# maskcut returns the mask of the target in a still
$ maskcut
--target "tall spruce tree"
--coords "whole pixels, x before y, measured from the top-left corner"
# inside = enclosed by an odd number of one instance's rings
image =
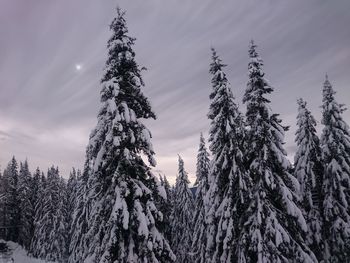
[[[205,262],[206,260],[205,256],[206,242],[206,230],[205,213],[205,209],[204,200],[209,188],[209,171],[210,165],[209,154],[206,147],[204,138],[201,132],[200,139],[199,148],[197,156],[196,179],[194,186],[197,187],[195,199],[193,220],[194,224],[193,229],[192,246],[191,250],[192,262]]]
[[[265,97],[274,90],[264,77],[263,62],[256,50],[256,46],[252,40],[249,50],[250,61],[248,65],[249,79],[243,101],[247,106],[246,116],[247,126],[247,144],[248,170],[253,182],[251,190],[252,199],[246,212],[242,233],[239,238],[241,246],[238,256],[238,262],[317,262],[316,258],[307,245],[304,237],[307,230],[307,225],[300,209],[297,204],[298,200],[295,192],[300,187],[297,181],[288,171],[290,164],[286,157],[286,153],[283,147],[284,133],[286,128],[282,126],[278,115],[272,112],[269,105],[270,101]]]
[[[189,184],[188,175],[184,167],[184,162],[179,155],[179,160],[178,175],[176,179],[176,182],[173,195],[174,195],[172,215],[171,214],[172,228],[172,238],[171,242],[172,248],[176,255],[176,262],[182,263],[193,262],[189,256],[190,248],[191,244],[192,228],[192,221],[194,206],[193,194],[189,188]]]
[[[31,233],[33,226],[33,209],[31,201],[32,191],[32,180],[27,160],[26,159],[24,163],[20,163],[20,167],[18,181],[18,191],[19,213],[19,232],[18,243],[28,250],[30,247],[32,237]]]
[[[325,168],[322,190],[324,197],[323,208],[325,220],[324,224],[325,228],[326,245],[325,254],[325,261],[335,263],[346,262],[350,262],[350,136],[349,127],[342,118],[342,114],[344,110],[343,105],[337,103],[334,96],[335,94],[327,75],[323,87],[323,114],[322,123],[324,126],[322,133],[321,140],[324,170]]]
[[[323,222],[321,209],[323,201],[323,194],[321,189],[323,178],[323,170],[321,156],[320,142],[316,132],[316,121],[306,106],[308,104],[302,99],[298,99],[298,107],[297,124],[298,128],[296,134],[297,151],[294,158],[295,172],[295,176],[298,180],[300,184],[300,194],[304,216],[307,222],[308,228],[306,242],[320,261],[323,257],[323,248],[322,244],[323,240],[322,229]]]
[[[88,175],[86,199],[88,210],[88,232],[81,237],[87,240],[88,247],[78,248],[83,256],[82,261],[86,255],[93,262],[172,262],[175,258],[166,239],[158,227],[162,221],[162,214],[155,205],[156,194],[155,178],[141,156],[146,156],[151,166],[156,164],[153,157],[154,153],[151,142],[151,133],[141,121],[143,119],[156,118],[148,99],[144,96],[141,89],[144,85],[141,75],[141,70],[135,59],[135,53],[132,48],[136,39],[129,37],[123,11],[118,8],[116,17],[110,26],[113,35],[108,42],[108,57],[102,82],[101,99],[102,106],[98,114],[98,122],[96,127],[91,133],[86,155],[86,165],[84,169]]]
[[[214,49],[212,49],[212,62],[210,65],[210,72],[212,75],[212,83],[213,89],[210,95],[211,102],[208,116],[211,121],[209,135],[210,149],[213,155],[209,179],[210,185],[206,199],[207,214],[206,212],[207,235],[206,256],[201,262],[205,262],[205,258],[210,258],[212,262],[237,262],[238,236],[241,228],[240,224],[241,218],[247,204],[249,195],[247,191],[249,184],[249,179],[244,170],[243,155],[244,124],[242,115],[239,111],[226,76],[225,72],[223,71],[224,65]]]

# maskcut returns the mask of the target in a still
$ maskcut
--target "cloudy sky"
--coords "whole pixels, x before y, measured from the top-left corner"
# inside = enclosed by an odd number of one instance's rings
[[[285,125],[290,125],[291,129],[286,135],[286,148],[291,157],[295,150],[294,138],[297,97],[305,98],[316,118],[320,121],[321,90],[326,71],[337,93],[338,102],[350,105],[350,0],[327,1],[323,0],[249,0],[243,1],[223,0],[219,1],[199,0],[184,1],[174,0],[126,0],[122,1],[108,0],[0,0],[0,164],[3,169],[13,154],[20,160],[28,158],[32,171],[38,165],[45,171],[50,164],[58,165],[63,175],[67,175],[72,166],[82,167],[89,134],[95,124],[99,103],[100,80],[106,56],[106,42],[110,35],[108,27],[114,16],[117,3],[126,11],[130,35],[137,37],[135,48],[137,61],[149,70],[143,74],[146,85],[144,91],[152,103],[159,119],[146,123],[153,134],[153,142],[158,163],[157,169],[162,170],[173,182],[177,171],[177,154],[181,154],[192,180],[195,173],[195,161],[200,131],[207,135],[209,124],[206,116],[209,103],[208,95],[211,89],[208,71],[210,60],[210,47],[215,46],[227,66],[226,70],[234,93],[243,111],[245,107],[241,102],[247,80],[248,44],[251,39],[255,40],[265,64],[266,75],[276,90],[271,97],[273,110],[281,114]],[[343,117],[350,123],[349,110]],[[78,71],[76,65],[82,65]]]

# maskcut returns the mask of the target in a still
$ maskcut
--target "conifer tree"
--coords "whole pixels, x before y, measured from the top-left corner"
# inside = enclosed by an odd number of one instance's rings
[[[0,226],[4,226],[5,224],[6,219],[5,216],[6,216],[5,213],[5,193],[4,178],[3,178],[1,170],[0,171]],[[5,235],[6,233],[5,228],[0,228],[0,239],[5,239]]]
[[[69,204],[68,197],[68,193],[67,184],[66,180],[62,177],[60,175],[59,180],[59,187],[58,196],[59,200],[57,209],[59,210],[57,217],[58,226],[56,231],[57,233],[55,237],[57,241],[56,241],[59,245],[61,252],[61,260],[67,263],[68,255],[69,243],[70,239],[69,232],[69,220],[71,212],[72,211],[68,211]],[[58,173],[58,168],[57,171]]]
[[[194,222],[191,253],[193,260],[192,262],[205,262],[206,235],[205,211],[204,200],[209,188],[209,167],[210,165],[209,154],[206,148],[205,140],[201,132],[200,138],[200,142],[197,157],[196,182],[193,186],[197,186],[196,194],[195,198],[193,222]]]
[[[210,186],[206,198],[206,215],[207,233],[206,256],[199,262],[204,262],[209,258],[214,262],[236,262],[238,246],[237,237],[241,229],[240,222],[249,197],[247,190],[249,186],[249,180],[244,170],[242,147],[243,149],[244,129],[243,118],[236,103],[226,76],[225,72],[223,71],[224,65],[214,49],[212,49],[212,62],[210,65],[210,72],[212,75],[212,85],[213,89],[210,95],[211,102],[208,116],[211,121],[209,135],[210,149],[213,155],[209,179]]]
[[[151,166],[155,166],[154,153],[151,142],[151,134],[140,119],[156,118],[148,100],[143,94],[141,89],[144,85],[141,75],[141,70],[135,59],[135,53],[132,48],[136,39],[129,37],[123,11],[118,8],[116,17],[110,26],[113,35],[108,42],[108,57],[102,82],[101,99],[102,106],[98,114],[98,122],[96,127],[91,133],[86,155],[86,164],[84,173],[88,174],[87,189],[85,200],[88,208],[88,232],[82,236],[88,246],[78,247],[77,253],[87,257],[93,262],[172,262],[175,258],[166,239],[158,227],[162,222],[162,214],[155,205],[156,195],[155,178],[150,169],[142,159],[141,154],[147,157]],[[78,232],[75,236],[81,236]]]
[[[18,180],[18,191],[19,213],[19,232],[18,243],[24,247],[24,248],[29,249],[31,241],[32,235],[31,237],[31,233],[33,226],[33,209],[31,201],[32,190],[31,185],[31,175],[29,169],[27,159],[24,163],[20,163],[20,168]]]
[[[256,50],[256,46],[252,40],[249,51],[250,61],[248,66],[249,74],[249,79],[243,101],[247,106],[246,116],[247,126],[247,144],[248,170],[253,182],[251,190],[252,199],[246,212],[242,233],[240,237],[241,248],[238,254],[238,262],[317,262],[316,258],[306,244],[304,237],[307,227],[305,220],[300,209],[297,204],[298,200],[295,192],[300,187],[297,181],[288,171],[290,164],[286,157],[286,153],[283,147],[284,133],[286,128],[282,126],[278,114],[274,114],[270,108],[270,101],[266,96],[272,93],[273,89],[265,78],[263,70],[263,62]]]
[[[31,190],[32,198],[31,197],[32,201],[35,204],[39,198],[39,189],[41,184],[42,176],[42,172],[41,172],[39,167],[38,166],[33,174],[31,182],[32,192]]]
[[[77,188],[77,172],[75,168],[73,168],[70,174],[67,184],[67,192],[68,206],[68,210],[72,211],[74,208],[75,199]]]
[[[160,175],[161,184],[163,185],[165,190],[168,202],[170,202],[170,206],[171,206],[172,198],[172,187],[171,187],[169,182],[166,176],[167,175]]]
[[[34,181],[39,181],[36,192],[37,196],[34,200],[36,200],[34,204],[34,210],[33,233],[33,237],[31,243],[30,249],[30,253],[35,257],[44,257],[44,252],[40,250],[43,244],[44,236],[43,238],[44,233],[41,225],[41,221],[44,216],[44,203],[46,199],[45,193],[46,183],[46,178],[43,172],[41,172],[39,168],[37,168],[34,177]]]
[[[42,215],[36,223],[37,229],[35,233],[36,240],[33,243],[34,247],[32,247],[33,253],[34,256],[48,261],[66,262],[66,243],[65,245],[67,229],[65,217],[64,202],[65,189],[64,184],[60,178],[58,169],[52,166],[48,171],[46,185],[44,192],[44,197],[42,209]]]
[[[34,173],[31,182],[31,193],[30,201],[32,209],[32,216],[33,220],[32,227],[30,231],[30,236],[32,237],[34,236],[35,226],[35,222],[36,206],[39,200],[39,198],[42,198],[42,194],[41,196],[42,191],[41,187],[42,187],[41,181],[41,177],[42,175],[40,170],[38,166]]]
[[[325,229],[326,244],[325,253],[325,261],[334,263],[347,262],[350,260],[350,138],[349,127],[343,119],[342,114],[345,109],[342,104],[338,104],[334,97],[335,93],[330,82],[327,75],[323,87],[323,114],[322,123],[324,126],[322,133],[321,140],[324,170],[325,168],[322,190],[324,194],[323,210],[325,219],[324,225]]]
[[[4,187],[4,221],[3,223],[6,228],[5,239],[10,240],[16,242],[18,241],[19,229],[19,214],[18,191],[18,164],[14,156],[11,160],[4,171],[3,177]]]
[[[66,243],[67,245],[67,252],[69,249],[69,247],[71,239],[71,235],[73,231],[72,229],[73,215],[73,214],[75,203],[77,188],[77,173],[75,168],[73,168],[70,174],[67,184],[66,199],[67,221],[67,236],[68,238]]]
[[[322,243],[323,239],[322,232],[322,226],[323,224],[321,208],[323,200],[321,187],[323,179],[323,171],[321,157],[321,152],[319,139],[316,133],[316,121],[306,106],[308,104],[302,99],[298,99],[298,109],[297,122],[298,128],[296,134],[297,151],[294,158],[295,172],[295,176],[298,180],[300,184],[300,195],[302,203],[303,213],[308,225],[307,237],[306,242],[320,261],[323,257],[323,249]]]
[[[171,197],[172,199],[171,187],[165,175],[162,176],[160,173],[159,177],[160,181],[160,185],[161,187],[159,192],[163,191],[164,189],[164,193],[159,195],[161,198],[158,206],[163,215],[163,231],[164,235],[167,240],[171,240],[171,222],[170,217],[171,219],[172,205],[171,201],[172,203]]]
[[[87,185],[89,170],[85,169],[83,174],[78,170],[77,176],[76,193],[74,204],[74,211],[72,217],[72,221],[69,234],[70,235],[69,252],[69,263],[79,263],[83,262],[86,256],[87,250],[87,241],[85,237],[88,230],[88,220],[89,222],[88,213],[89,204],[87,201]],[[89,167],[86,164],[85,167]]]
[[[189,182],[187,173],[184,167],[184,163],[181,157],[179,155],[179,160],[178,177],[176,178],[176,182],[174,190],[174,194],[173,207],[171,218],[172,226],[171,242],[171,246],[173,250],[176,255],[176,262],[183,263],[192,262],[189,256],[190,249],[191,243],[192,229],[192,217],[194,206],[193,194],[189,188]]]

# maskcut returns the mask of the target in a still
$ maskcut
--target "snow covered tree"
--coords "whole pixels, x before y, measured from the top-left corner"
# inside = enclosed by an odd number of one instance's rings
[[[316,121],[306,106],[308,104],[302,99],[298,99],[298,109],[297,122],[298,128],[296,134],[297,151],[294,158],[295,172],[295,176],[298,180],[300,184],[300,195],[302,203],[303,213],[308,225],[307,237],[306,242],[320,261],[323,257],[323,248],[322,244],[323,240],[322,229],[323,222],[321,209],[323,200],[321,187],[323,179],[323,170],[321,156],[320,142],[316,132]]]
[[[323,114],[322,123],[324,127],[322,132],[321,141],[324,169],[325,169],[322,190],[324,196],[323,209],[325,220],[324,224],[326,241],[325,239],[325,261],[334,263],[347,262],[350,260],[350,138],[349,127],[342,118],[342,114],[345,109],[342,104],[338,104],[334,97],[335,93],[327,76],[323,88]]]
[[[205,262],[206,236],[205,209],[204,203],[205,197],[209,188],[209,164],[210,166],[209,154],[206,148],[205,140],[201,132],[200,138],[200,142],[197,157],[196,182],[193,186],[197,186],[194,208],[194,214],[193,219],[194,225],[193,229],[192,244],[191,250],[192,262]]]
[[[141,70],[135,59],[135,53],[132,48],[136,39],[129,37],[123,11],[118,8],[116,17],[110,26],[113,35],[108,42],[108,57],[102,82],[101,99],[102,106],[98,114],[98,122],[96,128],[92,131],[87,149],[85,171],[88,176],[85,199],[88,211],[88,231],[82,237],[88,245],[77,248],[77,253],[82,255],[81,261],[88,257],[91,262],[172,262],[175,258],[167,241],[158,227],[162,222],[163,216],[156,206],[154,201],[158,195],[155,185],[155,178],[141,156],[147,157],[151,166],[155,166],[154,153],[151,142],[151,133],[143,123],[141,119],[156,118],[147,99],[141,89],[144,85],[141,75]]]
[[[73,168],[70,174],[67,184],[67,192],[68,206],[68,210],[72,211],[74,209],[75,197],[77,189],[77,172],[75,168]],[[79,174],[79,171],[78,172]]]
[[[249,179],[244,170],[243,150],[244,128],[243,118],[238,108],[225,73],[223,70],[224,65],[214,49],[212,49],[212,62],[210,65],[210,72],[212,75],[212,85],[213,89],[210,95],[211,102],[208,116],[211,121],[209,135],[210,149],[213,155],[210,171],[209,180],[210,185],[206,198],[206,216],[207,232],[206,256],[198,262],[204,262],[209,258],[214,262],[237,262],[238,238],[241,227],[240,225],[242,214],[247,206],[249,194],[247,190],[249,186]]]
[[[60,177],[59,184],[59,191],[58,193],[59,197],[59,201],[58,206],[59,212],[57,222],[59,222],[59,227],[57,227],[57,233],[56,235],[57,241],[56,241],[59,245],[62,252],[60,253],[62,253],[61,257],[64,262],[67,262],[68,256],[69,243],[70,239],[69,232],[69,219],[72,211],[68,211],[69,204],[68,197],[67,183],[66,180],[62,177]]]
[[[5,216],[5,190],[4,181],[1,170],[0,171],[0,226],[4,226],[4,223],[6,219]],[[5,235],[6,233],[5,228],[0,228],[0,239],[5,239]]]
[[[31,186],[32,190],[31,192],[32,196],[31,198],[33,203],[35,204],[39,198],[39,190],[41,186],[42,174],[39,167],[38,166],[33,174],[31,182]]]
[[[89,170],[86,168],[82,174],[78,169],[77,178],[76,189],[76,193],[74,203],[74,212],[72,216],[72,220],[69,235],[70,235],[69,250],[69,263],[79,263],[83,262],[86,256],[85,251],[87,251],[87,247],[88,245],[85,236],[88,230],[88,211],[89,205],[87,201],[87,185]],[[89,167],[86,164],[85,167]]]
[[[77,173],[75,168],[73,168],[71,172],[68,180],[66,190],[67,188],[66,195],[66,201],[67,219],[66,217],[67,223],[67,234],[68,238],[66,243],[67,245],[67,250],[68,252],[71,238],[72,231],[73,233],[72,226],[74,211],[75,201],[77,189]]]
[[[42,243],[44,239],[42,236],[43,232],[40,223],[41,225],[41,220],[44,216],[44,203],[46,199],[45,197],[46,179],[46,178],[43,172],[41,172],[39,168],[37,168],[33,177],[33,181],[38,181],[37,188],[37,189],[34,193],[36,192],[36,197],[33,197],[33,200],[35,200],[34,207],[33,233],[33,237],[31,243],[30,250],[29,250],[31,254],[35,257],[39,257],[41,253],[40,247],[44,244]]]
[[[19,232],[18,243],[24,247],[24,248],[29,249],[31,242],[32,237],[31,233],[33,226],[33,209],[31,201],[32,190],[31,183],[32,178],[29,169],[27,159],[24,163],[20,163],[20,168],[18,180],[18,191],[19,213]]]
[[[171,187],[169,182],[166,176],[167,175],[160,175],[160,179],[161,183],[165,190],[167,196],[167,200],[170,202],[170,206],[171,206],[172,198],[172,187]]]
[[[172,196],[171,187],[165,175],[162,176],[160,173],[159,177],[160,181],[160,186],[161,186],[159,191],[161,199],[158,201],[159,203],[157,206],[162,213],[163,215],[163,231],[164,235],[167,240],[171,240],[171,222],[170,217],[171,219],[172,205]]]
[[[32,209],[32,216],[33,220],[32,227],[30,231],[31,238],[32,237],[33,237],[35,229],[35,223],[36,206],[39,201],[39,198],[42,198],[41,192],[42,194],[42,190],[43,192],[41,180],[42,180],[42,173],[39,168],[38,166],[32,177],[31,184],[30,189],[31,187],[31,194],[30,201]]]
[[[35,223],[36,228],[35,235],[35,240],[33,241],[32,252],[34,256],[49,261],[66,262],[66,238],[67,228],[65,218],[65,211],[64,207],[65,199],[64,200],[65,189],[64,184],[60,178],[58,168],[52,167],[48,171],[45,190],[44,188],[43,201],[41,215]]]
[[[10,240],[16,242],[18,241],[19,227],[20,222],[19,221],[19,214],[18,191],[18,164],[14,156],[9,163],[4,171],[3,177],[4,189],[3,197],[4,207],[3,206],[4,214],[3,223],[6,228],[5,239]]]
[[[256,46],[252,40],[249,50],[250,61],[248,65],[249,79],[243,101],[247,106],[246,116],[247,128],[247,144],[248,170],[253,182],[251,193],[252,199],[246,212],[242,231],[240,238],[240,249],[238,255],[238,262],[317,262],[316,258],[307,245],[305,239],[305,234],[307,227],[305,220],[299,207],[296,192],[299,187],[297,180],[288,171],[290,164],[286,157],[286,153],[283,147],[284,133],[286,128],[282,126],[278,115],[272,112],[269,105],[270,101],[265,97],[274,90],[264,77],[263,62],[256,50]]]
[[[171,242],[171,246],[173,250],[176,255],[176,262],[182,263],[191,262],[192,261],[188,254],[191,246],[191,239],[193,227],[193,216],[194,204],[193,195],[189,187],[189,182],[187,173],[184,167],[184,162],[179,155],[179,160],[178,177],[176,178],[176,182],[173,195],[174,198],[173,203],[173,208],[171,216],[172,227]]]

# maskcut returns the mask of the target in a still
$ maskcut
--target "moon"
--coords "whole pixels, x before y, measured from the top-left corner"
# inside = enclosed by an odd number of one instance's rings
[[[79,71],[82,69],[82,65],[80,64],[76,64],[75,67],[76,70]]]

